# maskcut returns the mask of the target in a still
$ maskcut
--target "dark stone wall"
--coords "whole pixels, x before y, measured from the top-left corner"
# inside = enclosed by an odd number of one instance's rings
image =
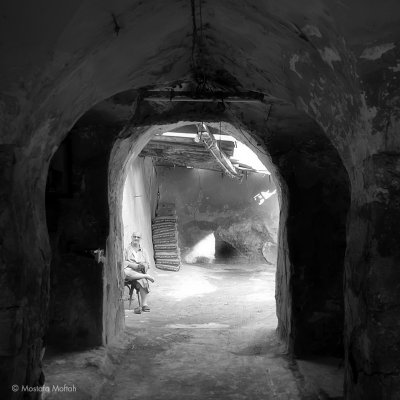
[[[400,256],[399,242],[400,238],[399,222],[400,212],[400,162],[399,153],[389,152],[381,153],[370,156],[364,163],[362,171],[366,191],[351,211],[352,219],[349,229],[349,250],[347,255],[346,272],[346,309],[350,318],[346,321],[347,329],[346,341],[349,366],[347,373],[347,383],[345,388],[349,398],[378,399],[396,399],[400,389],[399,372],[397,362],[400,358],[399,329],[400,292],[399,290],[400,274],[399,266]],[[352,310],[357,307],[358,314],[353,314]]]
[[[69,253],[60,255],[52,261],[49,321],[49,328],[46,335],[46,342],[56,350],[67,351],[102,345],[102,306],[103,298],[102,265],[87,257],[83,257],[77,254]]]
[[[103,327],[103,264],[95,261],[90,251],[99,248],[105,249],[109,226],[108,195],[108,162],[114,135],[105,127],[81,128],[77,127],[70,132],[50,164],[46,195],[47,222],[52,250],[50,300],[49,325],[46,340],[47,344],[70,348],[101,345],[102,341]]]
[[[18,149],[14,146],[0,146],[0,175],[3,183],[0,196],[0,219],[2,226],[0,238],[0,318],[0,393],[2,398],[19,398],[20,394],[15,394],[10,390],[13,384],[23,384],[37,386],[43,383],[43,375],[41,369],[41,357],[47,320],[47,309],[49,301],[49,273],[50,255],[46,232],[44,206],[44,197],[45,181],[41,176],[43,165],[36,158],[20,160]]]
[[[363,151],[363,146],[357,143],[358,155],[351,168],[352,188],[352,203],[349,222],[345,277],[346,337],[346,358],[347,364],[345,384],[345,395],[350,399],[398,399],[400,395],[400,351],[399,338],[400,326],[398,317],[400,308],[399,273],[400,248],[399,244],[400,234],[400,172],[400,116],[399,71],[400,48],[398,44],[378,57],[364,58],[358,67],[358,73],[361,78],[365,104],[364,115],[372,117],[366,127],[370,133],[368,137],[368,151]]]
[[[344,315],[343,286],[344,259],[346,247],[346,223],[350,200],[349,180],[345,169],[336,151],[316,125],[312,131],[304,132],[295,139],[289,134],[281,134],[278,141],[270,140],[269,145],[273,161],[278,169],[284,187],[280,242],[280,257],[277,275],[277,301],[279,324],[279,330],[282,336],[290,332],[290,347],[296,356],[303,357],[313,354],[343,356]],[[286,320],[287,309],[291,310],[291,320]],[[284,277],[289,273],[291,277],[289,282]],[[291,299],[287,298],[286,290],[290,293]]]

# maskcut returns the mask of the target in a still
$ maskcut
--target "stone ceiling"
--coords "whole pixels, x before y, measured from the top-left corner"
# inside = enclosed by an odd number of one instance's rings
[[[352,51],[361,75],[386,65],[396,68],[396,58],[392,46],[397,46],[400,30],[400,3],[395,0],[380,2],[373,0],[323,1],[319,0],[241,1],[222,0],[217,2],[205,1],[195,2],[194,19],[190,1],[182,0],[163,2],[156,1],[100,0],[95,2],[75,0],[54,3],[50,0],[44,0],[38,3],[26,1],[22,4],[9,1],[2,4],[0,32],[2,39],[0,48],[3,55],[0,85],[6,93],[12,93],[21,108],[30,113],[27,99],[36,99],[42,108],[65,109],[73,103],[75,110],[69,113],[69,118],[76,119],[98,102],[130,87],[139,87],[185,79],[192,74],[190,66],[194,56],[203,64],[202,71],[209,79],[222,85],[257,90],[290,100],[287,73],[305,75],[295,65],[303,52],[318,51],[322,61],[321,68],[333,69],[342,59],[342,46],[348,46]],[[202,36],[202,44],[193,50],[194,20],[197,28],[197,37]],[[291,61],[285,65],[281,63],[286,58]]]
[[[26,1],[22,4],[8,1],[1,6],[0,49],[3,55],[0,78],[1,95],[0,109],[4,125],[1,139],[6,143],[26,144],[33,155],[45,150],[44,159],[51,156],[63,138],[78,120],[110,124],[126,122],[132,115],[135,96],[144,88],[162,89],[188,83],[232,92],[252,90],[264,94],[275,104],[274,110],[283,120],[268,123],[289,126],[291,115],[282,112],[294,107],[313,118],[325,131],[335,147],[346,152],[345,157],[349,160],[365,157],[368,139],[361,145],[355,131],[370,129],[363,121],[356,128],[348,116],[355,113],[360,121],[374,119],[371,132],[386,127],[393,113],[400,113],[399,98],[395,79],[400,71],[400,5],[399,1],[353,0],[343,1],[321,0],[240,1],[222,0],[217,2],[179,0],[164,2],[157,1],[99,0],[95,2],[75,0],[55,4],[50,0],[43,0],[39,3]],[[389,82],[385,90],[377,87],[383,76]],[[379,102],[382,110],[378,114],[374,108]],[[243,115],[243,110],[237,109],[237,116]],[[376,148],[385,144],[379,139]]]

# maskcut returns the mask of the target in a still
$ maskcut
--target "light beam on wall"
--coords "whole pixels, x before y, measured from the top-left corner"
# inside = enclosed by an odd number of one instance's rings
[[[184,258],[187,263],[194,263],[201,259],[202,260],[206,259],[211,263],[215,258],[215,239],[214,232],[208,235],[195,245],[188,255]]]

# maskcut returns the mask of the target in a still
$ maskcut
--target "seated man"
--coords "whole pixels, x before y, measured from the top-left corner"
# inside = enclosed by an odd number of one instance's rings
[[[150,311],[147,301],[148,294],[150,290],[148,281],[154,282],[154,278],[147,274],[149,267],[148,259],[147,255],[141,247],[140,245],[141,235],[137,232],[133,232],[131,238],[131,242],[125,252],[124,261],[124,265],[125,281],[134,281],[139,289],[139,293],[141,301],[141,311],[148,312]]]

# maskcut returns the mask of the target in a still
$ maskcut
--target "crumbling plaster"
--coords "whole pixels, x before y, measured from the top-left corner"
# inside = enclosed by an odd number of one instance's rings
[[[399,229],[395,224],[398,211],[398,169],[396,159],[399,153],[399,107],[398,88],[399,37],[398,2],[352,1],[345,4],[326,1],[234,2],[226,1],[203,3],[203,37],[202,55],[207,78],[222,86],[257,90],[294,104],[317,121],[339,152],[350,178],[352,203],[349,216],[346,264],[346,336],[347,364],[346,391],[348,398],[390,398],[392,392],[399,393],[400,382],[397,363],[400,350],[391,335],[397,332],[388,315],[399,303],[396,287],[386,286],[378,307],[364,298],[366,290],[376,291],[381,282],[373,278],[385,270],[386,282],[396,281],[396,265],[399,255],[398,245],[386,249],[383,243],[389,237],[398,237]],[[45,319],[43,312],[47,307],[50,252],[45,223],[44,196],[46,173],[51,156],[77,119],[94,104],[120,91],[184,79],[190,76],[192,33],[190,2],[185,1],[163,2],[100,1],[95,3],[73,1],[54,4],[51,0],[21,4],[10,1],[2,5],[1,37],[5,38],[0,47],[3,56],[0,76],[1,158],[3,187],[0,207],[2,226],[8,227],[1,232],[3,281],[0,304],[5,335],[10,331],[16,332],[14,340],[3,347],[1,365],[15,365],[15,382],[36,383],[38,378],[38,363]],[[394,42],[395,46],[374,60],[359,57],[366,49]],[[116,180],[112,172],[110,201],[111,211],[121,211],[114,197],[121,186],[122,173]],[[108,247],[116,246],[117,220],[112,220]],[[118,140],[112,154],[118,158],[129,149],[122,149]],[[117,34],[113,28],[111,13],[115,15],[122,29]],[[296,72],[290,70],[290,59],[297,54]],[[321,58],[328,47],[336,57]],[[268,124],[260,124],[258,132],[265,132]],[[308,34],[310,24],[318,34]],[[30,366],[24,372],[20,366],[27,362]],[[392,384],[382,388],[381,379]],[[385,360],[379,356],[387,351]]]

